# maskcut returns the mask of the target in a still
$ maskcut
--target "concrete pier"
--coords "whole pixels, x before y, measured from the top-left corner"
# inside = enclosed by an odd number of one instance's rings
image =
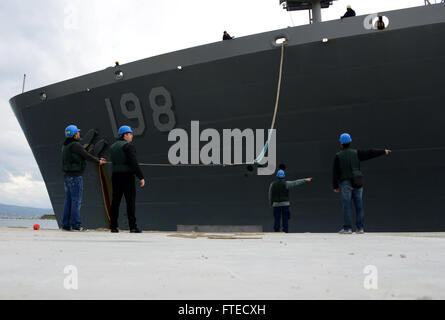
[[[257,233],[253,234],[220,234],[145,232],[141,234],[132,234],[124,232],[113,234],[104,231],[66,232],[55,230],[42,230],[36,231],[26,228],[0,228],[0,299],[255,299],[445,299],[445,279],[443,268],[445,264],[445,233],[365,234],[361,235]],[[77,276],[77,289],[72,287]]]

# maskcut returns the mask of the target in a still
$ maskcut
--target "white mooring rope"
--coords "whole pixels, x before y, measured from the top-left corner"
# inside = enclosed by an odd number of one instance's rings
[[[140,166],[146,166],[169,167],[201,167],[220,166],[224,167],[229,166],[254,165],[259,163],[264,157],[268,149],[269,144],[273,131],[275,127],[276,118],[278,110],[280,95],[282,76],[284,57],[284,52],[285,52],[284,48],[288,41],[286,39],[281,45],[281,54],[279,74],[278,84],[275,107],[271,125],[269,132],[268,138],[262,151],[254,161],[250,162],[243,163],[223,164],[174,164],[144,163],[139,163]]]

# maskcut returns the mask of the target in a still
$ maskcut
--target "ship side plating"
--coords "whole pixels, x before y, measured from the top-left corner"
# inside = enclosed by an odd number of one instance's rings
[[[63,212],[64,192],[60,159],[61,133],[67,124],[76,123],[85,131],[94,129],[110,143],[115,139],[113,128],[127,123],[136,129],[135,145],[141,162],[166,163],[169,147],[167,123],[190,132],[190,121],[199,120],[201,130],[213,128],[220,132],[227,128],[268,129],[272,116],[279,70],[280,52],[274,41],[281,36],[287,38],[283,78],[277,123],[277,163],[286,163],[288,178],[314,177],[314,182],[299,187],[291,192],[292,213],[290,232],[336,232],[342,222],[340,200],[331,187],[332,160],[338,148],[337,137],[341,132],[351,132],[356,148],[387,147],[395,150],[390,158],[380,158],[364,164],[366,225],[368,231],[441,231],[445,230],[444,195],[438,184],[445,178],[444,92],[440,89],[445,63],[445,6],[438,5],[380,13],[390,19],[387,30],[379,31],[365,28],[367,16],[279,30],[179,51],[120,66],[123,80],[116,80],[116,68],[111,68],[25,93],[11,99],[11,105],[30,145],[43,177],[59,223]],[[257,175],[246,170],[244,166],[231,167],[143,167],[149,185],[137,193],[137,216],[140,227],[158,230],[176,230],[177,225],[257,225],[267,232],[272,230],[272,217],[267,198],[268,185],[274,177]],[[107,227],[106,208],[97,169],[90,164],[85,175],[85,191],[81,214],[86,227]],[[158,118],[156,108],[163,108],[165,114]],[[120,221],[121,227],[126,227],[126,220],[123,214]],[[41,93],[46,93],[46,100],[42,101]]]

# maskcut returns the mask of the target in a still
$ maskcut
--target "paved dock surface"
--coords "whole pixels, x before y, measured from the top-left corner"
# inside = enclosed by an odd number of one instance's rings
[[[0,299],[204,299],[406,299],[445,299],[445,233],[369,233],[361,235],[317,234],[306,233],[300,234],[267,233],[261,234],[203,234],[160,232],[145,232],[141,234],[132,234],[125,232],[114,234],[98,231],[76,232],[64,232],[57,230],[42,230],[36,231],[26,228],[0,228]],[[77,274],[77,289],[72,289]]]

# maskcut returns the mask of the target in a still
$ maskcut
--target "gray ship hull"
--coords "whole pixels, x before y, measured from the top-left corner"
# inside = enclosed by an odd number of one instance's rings
[[[114,141],[113,127],[125,124],[138,128],[134,143],[141,163],[168,163],[168,152],[173,143],[168,141],[168,118],[154,116],[153,105],[166,105],[171,97],[175,128],[182,128],[190,132],[190,121],[200,121],[200,129],[213,128],[219,131],[236,128],[269,129],[275,103],[281,50],[270,43],[278,36],[285,36],[290,40],[285,49],[283,76],[277,123],[277,163],[286,163],[288,179],[313,177],[314,181],[292,189],[290,232],[336,232],[343,223],[340,198],[332,190],[332,163],[339,146],[336,138],[344,131],[352,134],[355,148],[392,148],[392,155],[362,163],[365,179],[364,195],[366,231],[445,231],[445,193],[440,185],[445,179],[445,145],[444,118],[445,94],[441,87],[445,65],[445,12],[443,4],[429,8],[416,8],[385,13],[391,23],[387,31],[364,30],[362,16],[343,22],[332,22],[296,28],[291,28],[186,50],[122,66],[123,80],[115,80],[115,69],[110,69],[23,94],[11,99],[11,104],[31,147],[44,179],[59,225],[63,211],[64,193],[61,157],[62,132],[69,123],[77,124],[85,132],[94,128],[109,144]],[[247,170],[247,166],[219,167],[148,167],[142,167],[149,184],[137,191],[137,220],[140,227],[153,230],[177,230],[177,225],[257,226],[264,231],[273,231],[273,215],[268,203],[268,187],[274,176],[260,176]],[[108,227],[109,184],[110,167],[104,171],[100,180],[96,166],[89,164],[84,177],[84,194],[81,214],[84,224],[90,228]],[[124,203],[121,208],[120,228],[128,228]],[[152,90],[167,92],[160,101],[150,100]],[[48,95],[47,101],[40,101],[42,91]],[[326,44],[320,40],[325,36],[330,39]],[[102,153],[106,158],[109,152],[104,148]],[[139,102],[141,113],[137,114]]]

